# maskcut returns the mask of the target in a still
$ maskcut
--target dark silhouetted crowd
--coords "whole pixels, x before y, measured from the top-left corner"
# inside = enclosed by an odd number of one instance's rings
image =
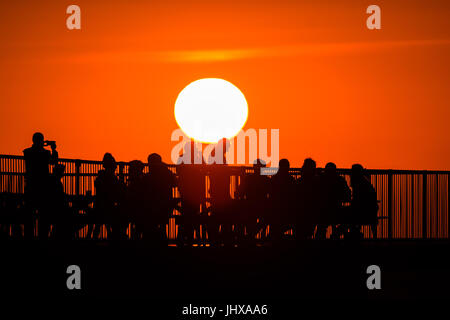
[[[143,239],[158,243],[168,242],[169,219],[175,219],[176,240],[180,245],[207,244],[212,246],[269,243],[275,244],[286,239],[358,239],[362,237],[361,226],[370,226],[372,234],[376,237],[378,204],[376,192],[365,169],[357,163],[351,167],[350,186],[333,163],[327,163],[323,169],[316,168],[316,162],[309,158],[304,160],[300,175],[297,179],[290,172],[290,162],[286,159],[280,159],[277,173],[271,176],[261,173],[266,164],[260,159],[256,160],[252,168],[243,168],[237,176],[235,166],[227,165],[225,154],[222,164],[187,164],[180,161],[172,170],[162,161],[161,156],[155,153],[149,155],[147,165],[138,160],[129,161],[125,178],[120,179],[117,173],[117,164],[110,152],[103,156],[103,167],[95,178],[95,196],[88,194],[69,202],[62,183],[65,169],[58,161],[55,141],[46,141],[40,132],[33,135],[33,145],[24,151],[26,169],[25,180],[25,206],[38,217],[37,235],[42,239],[52,238],[73,239],[82,228],[87,229],[87,238],[100,239],[106,234],[108,239]],[[231,178],[237,179],[236,187],[231,194]],[[73,210],[74,202],[84,209],[82,213]]]

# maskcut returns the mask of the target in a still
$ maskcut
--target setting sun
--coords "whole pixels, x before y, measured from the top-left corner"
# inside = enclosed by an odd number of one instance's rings
[[[246,122],[248,114],[248,109],[247,102],[242,92],[235,86],[226,80],[214,78],[207,78],[194,81],[184,88],[179,94],[175,104],[175,118],[182,131],[189,137],[201,142],[210,143],[214,143],[218,141],[222,138],[231,138],[238,134]]]

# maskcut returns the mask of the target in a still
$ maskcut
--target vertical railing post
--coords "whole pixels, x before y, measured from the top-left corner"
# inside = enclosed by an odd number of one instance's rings
[[[388,175],[388,239],[392,239],[393,237],[392,223],[393,215],[393,188],[393,175],[391,170],[389,170]]]
[[[124,177],[124,164],[125,163],[121,162],[119,164],[119,180],[123,183],[125,182]]]
[[[447,177],[447,238],[450,238],[450,174],[448,174]]]
[[[427,238],[427,174],[425,171],[422,175],[422,238]]]
[[[75,193],[78,197],[80,195],[80,191],[81,177],[80,172],[81,164],[81,160],[75,160]]]
[[[0,157],[0,192],[4,192],[5,191],[3,185],[3,177],[2,160]]]
[[[414,186],[415,188],[414,179],[414,174],[411,174],[411,191],[410,208],[411,216],[410,214],[411,220],[410,228],[411,234],[412,235],[407,237],[414,238],[415,234],[415,222],[414,217],[415,211],[415,207],[414,205],[416,200],[415,197]]]

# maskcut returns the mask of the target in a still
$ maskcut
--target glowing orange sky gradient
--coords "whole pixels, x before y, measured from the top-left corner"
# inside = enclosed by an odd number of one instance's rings
[[[313,157],[320,167],[333,160],[339,167],[348,167],[357,161],[370,168],[449,169],[450,159],[449,99],[450,95],[450,1],[307,1],[136,1],[1,1],[0,6],[0,135],[0,153],[19,154],[30,144],[32,132],[41,131],[50,139],[56,140],[61,158],[101,159],[104,152],[112,152],[118,160],[146,159],[149,153],[158,152],[170,163],[170,152],[175,143],[170,141],[171,132],[177,128],[173,112],[178,93],[193,80],[209,77],[223,78],[235,84],[245,95],[249,105],[249,116],[245,128],[280,129],[280,156],[289,158],[292,166],[300,166],[305,157]],[[382,30],[370,32],[365,25],[365,9],[370,3],[381,6]],[[71,3],[81,6],[82,31],[66,30],[66,9]]]

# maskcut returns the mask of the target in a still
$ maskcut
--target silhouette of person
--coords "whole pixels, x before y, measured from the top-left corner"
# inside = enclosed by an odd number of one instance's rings
[[[49,179],[49,197],[52,199],[49,205],[49,216],[48,214],[49,221],[45,222],[53,225],[52,234],[57,238],[70,238],[74,230],[74,217],[70,213],[66,194],[65,193],[63,184],[61,180],[64,174],[65,166],[61,164],[55,164],[53,171]]]
[[[219,245],[221,241],[225,244],[230,244],[232,241],[232,228],[233,220],[232,213],[230,209],[231,204],[230,185],[231,173],[228,167],[226,156],[226,152],[229,145],[226,139],[224,138],[217,144],[216,149],[213,150],[212,155],[217,155],[214,153],[219,152],[218,148],[222,148],[222,158],[218,163],[210,164],[208,169],[209,173],[210,185],[209,192],[210,190],[211,214],[208,230],[208,234],[214,244]]]
[[[105,153],[103,159],[103,169],[98,172],[98,175],[94,183],[96,190],[95,209],[96,221],[93,235],[96,239],[99,234],[99,229],[100,225],[96,222],[104,223],[108,232],[112,234],[113,239],[120,237],[121,226],[120,225],[120,215],[119,211],[121,202],[124,200],[124,195],[125,187],[115,174],[117,164],[113,156],[109,153]]]
[[[326,232],[329,225],[333,226],[333,232],[332,237],[336,236],[335,231],[335,227],[341,220],[343,213],[342,206],[344,202],[349,202],[351,199],[351,192],[345,179],[337,173],[337,169],[335,164],[331,162],[326,164],[323,174],[320,176],[319,187],[320,192],[319,199],[319,222],[317,226],[316,239],[324,239],[326,236]]]
[[[129,167],[128,184],[126,194],[126,211],[127,211],[131,221],[134,225],[135,231],[134,235],[138,238],[140,237],[140,234],[144,232],[143,226],[145,225],[145,219],[146,219],[144,207],[145,203],[146,191],[144,179],[144,172],[143,172],[145,165],[139,160],[134,160],[129,163]]]
[[[370,225],[375,238],[376,236],[376,229],[378,221],[377,217],[378,207],[377,194],[369,179],[365,170],[361,164],[354,164],[351,169],[351,173],[350,180],[352,189],[351,210],[351,232],[352,236],[361,237],[360,231],[361,225]]]
[[[279,241],[287,230],[289,230],[292,225],[292,221],[291,217],[294,210],[295,179],[289,174],[290,164],[287,159],[281,159],[279,162],[279,167],[277,173],[271,178],[270,187],[270,198],[272,205],[272,209],[267,219],[270,226],[270,237],[275,241]]]
[[[53,141],[45,141],[43,133],[37,132],[33,134],[32,139],[33,143],[31,147],[24,150],[23,151],[25,162],[25,198],[29,208],[33,210],[37,210],[39,219],[47,220],[45,216],[47,214],[49,201],[48,195],[49,173],[49,166],[57,163],[58,157],[58,153],[56,150],[56,143]],[[38,233],[40,238],[46,238],[48,235],[48,226],[45,224],[38,224],[39,228]],[[45,146],[50,145],[52,151],[46,150]],[[25,229],[32,228],[30,224]]]
[[[262,228],[264,229],[267,225],[268,201],[268,197],[270,190],[270,179],[265,175],[261,175],[261,168],[265,167],[265,163],[260,159],[256,159],[253,165],[254,172],[242,177],[242,181],[238,189],[238,197],[245,201],[241,201],[241,209],[240,215],[242,218],[246,231],[248,240],[254,241],[257,234]]]
[[[178,189],[180,193],[181,199],[182,216],[178,218],[180,229],[180,237],[187,245],[191,245],[194,239],[194,232],[195,230],[198,239],[200,235],[200,224],[202,224],[201,218],[202,210],[204,207],[206,195],[205,176],[203,165],[203,158],[200,151],[195,147],[195,143],[192,141],[191,143],[185,145],[184,152],[191,155],[191,161],[188,163],[184,163],[182,155],[179,159],[177,168],[178,180]],[[200,157],[202,164],[194,164],[194,156]]]
[[[168,222],[169,215],[171,215],[175,206],[173,196],[173,188],[177,185],[176,176],[168,169],[166,164],[162,162],[162,158],[159,154],[153,153],[148,156],[148,161],[149,173],[144,176],[144,180],[146,191],[146,211],[150,214],[146,222],[146,234],[144,235],[156,240],[160,241],[166,236],[166,226]]]
[[[314,234],[315,225],[319,222],[318,215],[319,180],[316,171],[316,162],[310,158],[305,158],[301,171],[301,176],[297,183],[300,208],[295,220],[296,220],[295,225],[297,239],[308,238]]]
[[[128,189],[133,190],[139,187],[142,182],[144,176],[144,172],[143,172],[145,165],[139,160],[133,160],[129,162],[128,187]],[[135,190],[139,191],[139,188]]]

